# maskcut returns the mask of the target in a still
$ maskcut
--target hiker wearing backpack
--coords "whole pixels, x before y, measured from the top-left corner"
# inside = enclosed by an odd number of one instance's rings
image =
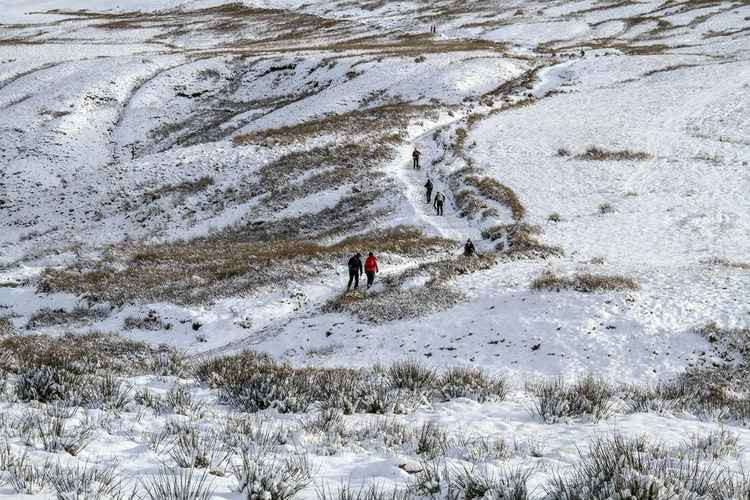
[[[363,267],[361,259],[361,254],[357,253],[349,259],[348,264],[349,275],[349,279],[347,287],[347,292],[351,287],[354,282],[354,288],[357,289],[359,284],[359,278],[362,274],[363,270]]]
[[[365,262],[364,268],[367,278],[367,282],[366,289],[368,289],[372,286],[376,273],[379,272],[377,260],[373,253],[369,252],[368,256]]]
[[[428,178],[426,183],[424,186],[426,190],[426,202],[430,204],[431,198],[432,200],[431,195],[433,189],[433,185],[432,181]]]
[[[420,169],[419,161],[421,154],[419,150],[415,148],[412,154],[413,162],[413,168],[416,169]]]
[[[475,255],[476,251],[475,247],[471,239],[467,239],[467,241],[464,247],[464,255],[467,257],[471,257]]]
[[[438,192],[435,196],[434,200],[433,205],[436,211],[436,215],[443,216],[443,209],[445,198],[445,196],[440,192]]]

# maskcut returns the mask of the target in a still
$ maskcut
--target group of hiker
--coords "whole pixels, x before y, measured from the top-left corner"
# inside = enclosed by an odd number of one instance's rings
[[[373,252],[368,252],[368,256],[363,265],[361,253],[357,253],[350,258],[348,262],[349,279],[347,286],[347,292],[352,288],[358,289],[359,285],[359,280],[364,272],[367,278],[366,289],[370,289],[374,282],[375,274],[379,272],[378,262]],[[437,215],[443,216],[443,208],[445,201],[445,195],[438,191],[433,199],[432,194],[434,185],[428,177],[425,186],[426,194],[426,203],[432,203]],[[471,257],[477,254],[476,249],[471,239],[467,239],[464,248],[464,256]],[[413,168],[418,170],[421,168],[419,161],[421,156],[421,152],[415,148],[412,154],[413,164]]]
[[[444,216],[443,209],[445,201],[445,195],[438,191],[433,199],[432,197],[433,183],[428,177],[425,185],[424,185],[426,192],[426,203],[432,203],[437,215]],[[421,152],[415,148],[412,154],[413,162],[413,168],[419,170],[420,168],[419,160],[421,156]]]
[[[359,286],[359,277],[363,274],[363,270],[367,277],[367,281],[366,288],[369,289],[373,284],[376,272],[379,272],[377,260],[373,253],[369,252],[368,256],[363,266],[360,253],[357,253],[349,259],[348,263],[349,277],[347,288],[348,291],[353,285],[356,290]]]

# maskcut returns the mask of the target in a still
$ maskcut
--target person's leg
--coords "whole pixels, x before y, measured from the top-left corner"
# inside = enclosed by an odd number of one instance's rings
[[[367,278],[367,288],[369,289],[372,285],[374,281],[375,273],[372,271],[368,271],[366,272]]]
[[[355,272],[354,277],[354,288],[357,289],[358,289],[359,283],[359,273],[357,272]]]
[[[355,276],[355,275],[351,270],[349,273],[349,279],[347,287],[347,291],[348,290],[350,289]]]

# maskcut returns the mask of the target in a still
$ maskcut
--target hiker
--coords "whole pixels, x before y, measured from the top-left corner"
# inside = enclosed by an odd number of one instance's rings
[[[476,251],[475,247],[471,239],[467,239],[467,241],[464,247],[464,255],[467,257],[471,257],[475,255]]]
[[[413,167],[414,169],[418,169],[420,168],[419,161],[421,154],[419,150],[415,148],[412,154],[413,162]]]
[[[435,208],[437,215],[442,216],[443,216],[443,207],[445,199],[445,196],[440,192],[438,192],[435,196],[433,206]]]
[[[349,279],[347,287],[347,292],[351,287],[354,281],[354,288],[357,289],[359,284],[359,278],[362,274],[363,270],[363,267],[360,253],[357,253],[349,259],[348,264],[349,275]]]
[[[431,180],[428,178],[426,183],[424,186],[426,190],[426,202],[429,204],[432,198],[431,195],[433,189],[433,185]]]
[[[373,253],[369,252],[368,256],[365,262],[364,268],[367,278],[367,283],[366,288],[369,289],[373,284],[376,272],[379,272],[377,260]]]

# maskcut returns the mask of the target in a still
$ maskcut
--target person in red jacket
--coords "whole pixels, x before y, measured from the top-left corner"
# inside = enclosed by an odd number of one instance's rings
[[[367,290],[371,287],[374,281],[375,274],[379,271],[376,257],[372,253],[370,251],[365,263],[364,267],[367,278]]]

